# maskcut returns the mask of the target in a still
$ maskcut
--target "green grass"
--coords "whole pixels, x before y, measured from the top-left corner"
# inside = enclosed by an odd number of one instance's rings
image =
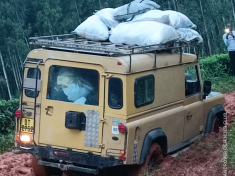
[[[12,133],[6,134],[0,134],[0,154],[2,154],[2,153],[10,151],[14,146],[14,131],[10,132]]]
[[[234,121],[231,125],[229,130],[228,131],[228,154],[227,152],[228,156],[228,163],[229,167],[232,167],[230,168],[235,169],[235,123]]]
[[[224,76],[213,78],[211,79],[212,83],[212,91],[216,92],[227,93],[235,91],[235,76],[226,75],[222,75]]]

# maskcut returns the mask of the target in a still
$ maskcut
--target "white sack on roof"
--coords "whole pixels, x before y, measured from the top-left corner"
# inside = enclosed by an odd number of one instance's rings
[[[195,40],[199,43],[203,42],[203,40],[201,36],[197,31],[187,28],[180,28],[175,30],[180,34],[180,39],[181,41],[185,41],[187,42]]]
[[[149,0],[135,0],[131,2],[136,3],[141,3],[146,4],[150,6],[151,6],[156,9],[160,9],[161,6],[156,3],[156,2]]]
[[[118,25],[118,21],[115,20],[113,16],[114,16],[114,14],[116,11],[116,9],[110,8],[106,8],[104,9],[103,9],[97,12],[95,15],[99,16],[101,20],[107,27],[111,29],[112,28],[116,27]]]
[[[169,24],[169,15],[167,14],[164,13],[166,12],[159,10],[151,10],[143,14],[137,15],[131,20],[131,22],[146,21],[152,21],[159,22],[165,24]]]
[[[152,1],[148,0],[135,0],[130,3],[125,5],[118,8],[114,15],[115,20],[124,21],[128,19],[132,18],[136,15],[142,14],[150,10],[159,9],[160,7],[159,5]]]
[[[169,16],[170,21],[170,25],[175,28],[196,28],[196,26],[188,17],[183,14],[182,13],[170,10],[166,10],[168,11],[164,11],[166,15],[167,13]]]
[[[150,21],[143,21],[141,22],[131,22],[123,23],[119,24],[116,28],[112,29],[111,32],[110,41],[115,44],[140,45],[139,46],[153,45],[162,44],[171,41],[178,40],[179,36],[178,32],[173,28],[171,26],[156,22]]]
[[[85,21],[78,26],[72,33],[75,33],[82,37],[83,37],[89,40],[98,41],[104,41],[108,39],[109,37],[109,31],[107,26],[100,20],[99,16],[95,15],[94,15],[90,17]]]

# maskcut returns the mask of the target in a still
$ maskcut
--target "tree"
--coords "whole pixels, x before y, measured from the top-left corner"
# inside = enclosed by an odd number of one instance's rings
[[[130,2],[132,0],[29,0],[0,0],[0,27],[1,31],[0,40],[0,49],[4,58],[5,71],[9,80],[15,80],[9,82],[7,88],[3,69],[0,69],[0,98],[9,99],[8,92],[9,89],[12,95],[17,95],[19,85],[22,74],[22,64],[29,51],[28,37],[69,33],[75,29],[78,25],[89,17],[97,10],[108,7],[115,8]],[[160,5],[162,10],[170,9],[179,11],[189,17],[197,26],[197,31],[201,34],[205,41],[202,45],[201,49],[200,56],[204,57],[212,54],[216,54],[227,51],[222,40],[222,37],[226,23],[235,21],[235,0],[208,0],[204,1],[200,0],[153,0]]]

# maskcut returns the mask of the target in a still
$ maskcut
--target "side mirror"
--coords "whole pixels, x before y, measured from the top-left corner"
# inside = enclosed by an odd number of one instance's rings
[[[207,98],[205,97],[208,96],[211,92],[211,88],[212,84],[211,81],[204,81],[203,90],[203,99]]]

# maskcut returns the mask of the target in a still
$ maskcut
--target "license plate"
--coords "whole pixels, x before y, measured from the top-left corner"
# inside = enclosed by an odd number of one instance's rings
[[[21,125],[21,131],[27,133],[33,133],[34,125],[34,120],[32,119],[26,118],[22,118]],[[33,128],[31,129],[24,129],[26,128]]]

